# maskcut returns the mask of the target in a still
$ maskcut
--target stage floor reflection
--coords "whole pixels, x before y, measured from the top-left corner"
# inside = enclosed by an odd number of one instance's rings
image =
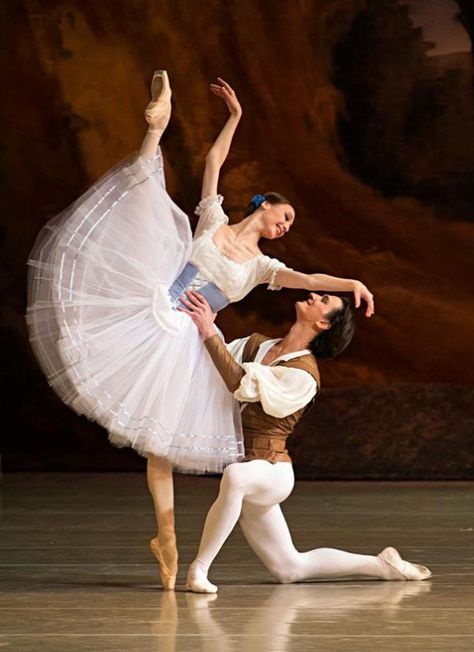
[[[323,546],[376,554],[387,545],[397,546],[405,558],[428,565],[435,575],[430,582],[341,581],[277,585],[246,544],[238,528],[217,559],[209,578],[220,586],[219,594],[211,596],[190,594],[184,590],[185,569],[197,547],[204,516],[217,492],[217,478],[178,476],[176,482],[178,530],[181,566],[177,592],[164,592],[159,588],[157,567],[146,546],[154,531],[154,520],[143,474],[6,474],[1,483],[0,566],[0,648],[28,652],[99,651],[156,652],[226,652],[375,651],[453,651],[474,649],[474,530],[473,485],[466,483],[343,483],[300,482],[283,508],[299,550]]]

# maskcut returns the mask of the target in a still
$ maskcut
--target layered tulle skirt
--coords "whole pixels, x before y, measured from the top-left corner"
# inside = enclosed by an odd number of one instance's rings
[[[49,383],[65,403],[107,428],[111,442],[119,446],[131,446],[140,453],[166,457],[179,470],[190,472],[219,472],[228,464],[243,458],[243,449],[238,406],[213,365],[194,324],[188,316],[173,309],[168,290],[189,259],[192,245],[192,235],[187,217],[166,193],[161,154],[150,160],[136,159],[116,167],[68,209],[50,222],[40,232],[29,259],[27,320],[32,346]]]

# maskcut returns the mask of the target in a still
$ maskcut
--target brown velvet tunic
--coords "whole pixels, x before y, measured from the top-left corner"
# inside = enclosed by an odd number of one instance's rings
[[[286,446],[287,437],[291,434],[305,411],[307,406],[283,418],[278,418],[265,413],[260,402],[247,404],[242,413],[242,420],[245,449],[245,461],[256,459],[263,459],[273,463],[282,461],[291,462]],[[215,365],[225,382],[229,390],[233,393],[237,390],[245,373],[244,369],[237,363],[227,349],[220,336],[216,335],[206,339],[204,343]],[[319,387],[320,379],[317,363],[313,355],[305,354],[287,361],[279,361],[276,366],[283,366],[301,369],[311,374]],[[261,344],[270,338],[258,333],[253,333],[244,347],[243,362],[252,362],[255,358]]]

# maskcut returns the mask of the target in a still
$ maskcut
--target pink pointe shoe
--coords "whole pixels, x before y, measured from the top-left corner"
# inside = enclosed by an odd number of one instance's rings
[[[153,538],[150,542],[149,547],[151,552],[159,563],[160,567],[160,577],[164,590],[174,590],[175,586],[178,569],[177,563],[178,557],[175,540],[173,539],[163,546],[160,546],[157,538]]]
[[[171,114],[171,90],[168,75],[166,70],[159,70],[154,73],[151,85],[151,94],[152,98],[145,111],[145,120],[150,124],[149,131],[161,135],[165,129],[169,121]]]
[[[431,578],[432,574],[430,570],[427,567],[409,562],[402,559],[398,551],[392,547],[388,547],[378,554],[378,558],[382,560],[386,564],[398,575],[391,579],[402,580],[425,580]]]

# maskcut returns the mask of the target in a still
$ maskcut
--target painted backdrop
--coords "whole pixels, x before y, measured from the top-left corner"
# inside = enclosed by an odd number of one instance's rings
[[[4,469],[88,469],[143,468],[143,461],[132,452],[112,449],[102,429],[67,410],[48,388],[29,349],[23,316],[25,307],[25,260],[42,224],[83,192],[98,176],[138,147],[144,132],[143,113],[154,68],[168,68],[173,87],[173,118],[163,141],[170,192],[191,217],[198,200],[204,157],[227,116],[224,108],[208,90],[208,82],[220,75],[233,85],[245,110],[220,185],[230,219],[237,220],[252,194],[277,189],[292,200],[298,217],[289,237],[266,246],[266,252],[305,272],[317,271],[362,279],[376,295],[376,316],[368,321],[359,310],[357,337],[342,359],[322,364],[323,391],[292,447],[299,475],[318,478],[470,478],[474,459],[470,405],[474,377],[472,273],[473,269],[474,115],[471,43],[474,20],[470,2],[446,0],[399,2],[395,0],[165,0],[18,0],[0,7],[4,36],[3,150],[0,164],[4,183],[1,267],[4,404],[9,425],[3,445]],[[290,322],[299,291],[268,292],[261,287],[241,303],[222,312],[218,322],[228,339],[256,330],[277,336]]]

